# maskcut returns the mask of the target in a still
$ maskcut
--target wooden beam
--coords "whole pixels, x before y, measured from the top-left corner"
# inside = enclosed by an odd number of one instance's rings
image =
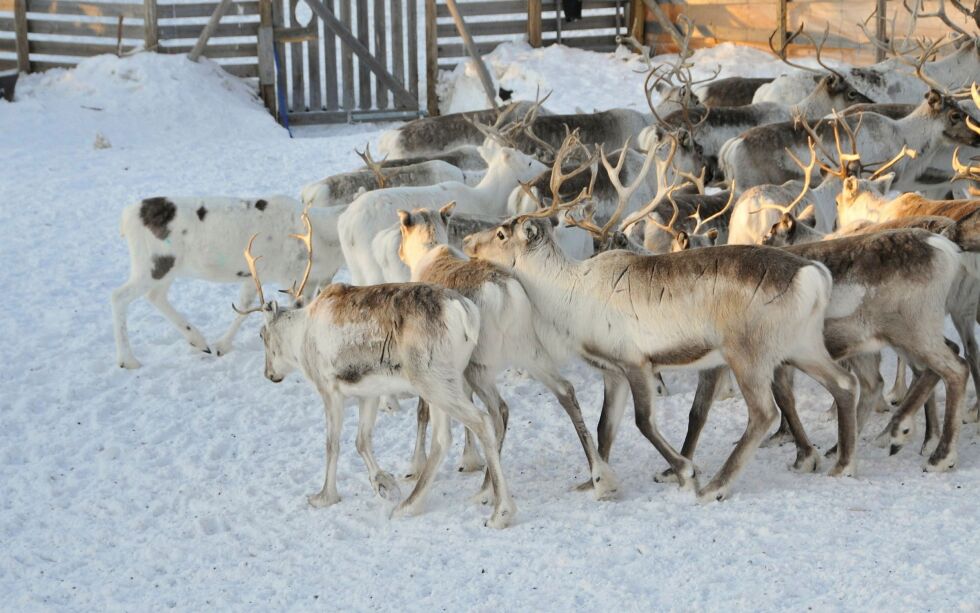
[[[417,106],[417,102],[403,85],[397,81],[357,38],[348,30],[340,22],[324,5],[320,0],[305,0],[311,8],[323,21],[326,27],[333,31],[344,45],[345,44],[359,57],[359,61],[365,64],[376,74],[378,79],[388,88],[392,91],[396,99],[412,107]]]
[[[679,49],[684,47],[684,39],[683,37],[660,6],[656,0],[643,0],[645,4],[653,14],[664,31],[668,33]]]
[[[630,23],[628,28],[629,36],[643,45],[645,30],[645,6],[642,0],[631,0],[630,5]]]
[[[779,0],[777,11],[777,29],[778,49],[780,57],[786,59],[787,27],[787,0]]]
[[[264,104],[269,111],[274,114],[276,101],[275,92],[275,67],[272,0],[260,0],[260,22],[258,34],[257,57],[259,72],[259,89]]]
[[[144,10],[143,18],[144,20],[144,49],[147,51],[153,51],[157,49],[159,42],[157,10],[157,0],[144,0],[143,6]]]
[[[879,43],[887,44],[887,0],[876,0],[876,37]],[[885,50],[880,46],[876,46],[875,54],[876,58],[876,62],[882,62],[885,58]]]
[[[18,71],[27,73],[31,72],[31,68],[29,48],[27,10],[27,0],[14,0],[14,25],[17,55],[17,65]]]
[[[527,33],[529,45],[536,48],[541,46],[542,40],[542,0],[529,0],[527,12]]]
[[[436,18],[436,0],[425,0],[425,16],[426,74],[427,108],[430,117],[439,115],[437,88],[438,74],[438,46]]]
[[[194,47],[188,55],[188,59],[193,62],[197,62],[208,42],[218,25],[221,19],[231,2],[231,0],[221,0],[202,31]]]
[[[492,108],[498,108],[496,101],[496,92],[488,70],[480,54],[475,47],[474,42],[459,11],[455,0],[445,0],[456,25],[457,30],[465,45],[468,51],[470,56],[476,64],[478,73],[487,97]]]

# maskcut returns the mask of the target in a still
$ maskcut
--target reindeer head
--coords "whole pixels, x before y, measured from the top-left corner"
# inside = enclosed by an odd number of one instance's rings
[[[552,247],[554,243],[553,226],[554,222],[552,218],[537,217],[526,215],[513,218],[506,221],[498,227],[468,236],[463,241],[464,252],[469,256],[489,261],[508,268],[514,268],[518,259]]]
[[[441,244],[448,244],[448,238],[447,227],[456,203],[451,201],[437,211],[425,209],[415,209],[411,212],[403,210],[398,210],[402,240],[399,249],[399,258],[410,267],[434,247]]]
[[[972,147],[980,147],[980,132],[971,129],[969,121],[975,125],[980,122],[973,120],[967,112],[954,97],[933,89],[926,94],[926,102],[931,116],[942,119],[942,133],[944,138],[953,144]]]
[[[263,256],[255,257],[250,252],[257,234],[253,234],[244,251],[244,256],[253,281],[256,286],[259,306],[243,311],[233,305],[233,309],[242,315],[260,311],[265,315],[265,323],[260,332],[265,348],[265,377],[275,383],[280,382],[291,372],[297,368],[296,352],[290,349],[295,346],[289,334],[293,329],[292,324],[304,310],[303,293],[308,281],[313,263],[312,226],[306,209],[300,216],[307,231],[303,234],[292,234],[288,236],[300,240],[306,248],[308,257],[302,280],[284,292],[294,299],[294,308],[281,310],[276,300],[266,302],[255,263]]]
[[[819,83],[815,91],[823,93],[831,100],[830,108],[841,109],[857,104],[874,102],[855,88],[839,73],[835,72],[823,77]]]
[[[502,179],[506,177],[512,182],[527,182],[543,172],[548,168],[534,157],[508,147],[498,147],[496,151],[487,151],[484,155],[488,162],[488,174],[495,173]],[[483,148],[480,153],[483,154]],[[483,147],[487,147],[486,143]]]
[[[886,202],[885,196],[890,190],[895,176],[892,172],[875,179],[859,179],[855,177],[848,177],[843,180],[841,191],[836,198],[838,217],[838,227],[846,227],[859,220],[866,219]]]
[[[813,229],[806,222],[813,222],[814,205],[808,205],[798,217],[790,213],[782,213],[778,221],[776,221],[762,239],[760,244],[777,247],[796,244],[800,242],[808,242],[810,233],[805,231]],[[814,236],[814,240],[820,236]]]

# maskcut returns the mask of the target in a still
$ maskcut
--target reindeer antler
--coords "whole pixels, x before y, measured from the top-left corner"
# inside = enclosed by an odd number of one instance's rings
[[[387,187],[387,180],[382,171],[381,163],[387,160],[387,154],[380,163],[375,161],[372,156],[370,150],[370,144],[367,143],[364,151],[358,151],[355,147],[355,153],[362,159],[369,170],[375,175],[379,189],[383,189]]]
[[[808,140],[808,148],[810,155],[810,160],[808,164],[804,164],[795,154],[787,148],[786,152],[797,165],[803,170],[804,174],[803,184],[800,193],[795,199],[785,206],[781,206],[772,204],[766,204],[751,213],[758,213],[764,210],[776,210],[782,215],[789,215],[799,203],[802,202],[810,188],[812,173],[817,163],[817,157],[813,137]]]
[[[932,13],[921,13],[921,3],[917,3],[917,8],[916,15],[923,17],[937,17],[946,25],[959,34],[964,36],[971,37],[972,35],[962,28],[949,18],[945,11],[945,4],[944,0],[938,0],[938,7],[936,11]],[[903,4],[907,10],[911,11],[908,6],[907,0],[903,0]]]
[[[258,306],[243,310],[239,309],[236,305],[232,304],[233,310],[242,315],[245,315],[262,310],[265,306],[265,298],[255,265],[256,261],[264,256],[252,257],[251,250],[254,240],[259,234],[255,232],[251,237],[243,253],[250,273],[257,290],[259,301]]]
[[[297,287],[295,282],[289,290],[283,290],[292,297],[296,303],[302,302],[302,295],[308,281],[311,272],[313,261],[312,234],[312,227],[307,210],[301,214],[301,218],[306,228],[306,232],[302,234],[291,233],[289,236],[297,239],[305,245],[308,253],[307,262],[302,279]]]
[[[885,173],[904,158],[907,157],[914,160],[918,154],[915,150],[911,149],[906,145],[903,145],[902,150],[890,160],[884,163],[871,174],[870,179],[876,179]]]
[[[678,145],[676,136],[668,134],[669,148],[667,157],[663,159],[657,158],[657,152],[664,144],[663,142],[647,154],[653,157],[657,172],[657,192],[650,202],[639,210],[627,216],[620,225],[620,231],[625,231],[658,208],[665,198],[670,199],[673,193],[688,184],[679,182],[679,174],[675,172],[673,180],[669,186],[667,182],[668,170],[671,169]]]
[[[466,121],[472,125],[486,137],[494,140],[504,146],[509,146],[513,144],[512,139],[503,130],[509,116],[513,113],[517,106],[518,102],[513,102],[508,105],[498,113],[493,125],[489,126],[476,120],[475,116],[463,116]]]
[[[597,177],[594,166],[595,158],[579,140],[579,130],[577,129],[567,135],[557,152],[553,163],[549,185],[552,195],[551,203],[548,207],[544,206],[540,198],[532,192],[528,184],[522,182],[520,185],[524,193],[538,204],[539,209],[523,217],[549,217],[561,211],[570,209],[591,198]],[[589,185],[569,202],[562,202],[560,193],[563,183],[592,168],[592,175]],[[563,168],[564,162],[575,149],[580,149],[586,152],[586,160],[568,173]]]
[[[736,192],[736,185],[734,181],[732,181],[729,197],[724,207],[714,214],[703,220],[700,217],[700,202],[694,214],[689,217],[697,223],[690,233],[692,235],[697,235],[702,227],[708,223],[724,215],[727,210],[731,207],[734,201],[734,197]]]

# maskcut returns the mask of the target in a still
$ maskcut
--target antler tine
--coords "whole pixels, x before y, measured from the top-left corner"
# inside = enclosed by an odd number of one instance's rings
[[[679,184],[679,177],[676,173],[671,184],[667,185],[667,170],[671,167],[678,145],[675,135],[669,135],[670,144],[667,157],[663,159],[655,158],[663,142],[647,154],[654,157],[654,163],[657,169],[657,193],[645,206],[626,217],[620,225],[620,230],[625,232],[630,227],[651,213],[662,203],[663,199],[668,197],[675,191],[687,185],[687,183]]]
[[[823,63],[821,56],[822,51],[829,37],[829,22],[825,28],[823,35],[819,43],[808,33],[802,33],[803,36],[808,39],[815,48],[815,54],[817,63],[828,72],[837,76],[842,79],[844,79],[844,75]]]
[[[909,157],[911,159],[915,159],[918,155],[916,151],[910,148],[906,145],[903,145],[902,150],[890,160],[886,162],[871,174],[869,178],[873,180],[881,176],[899,162],[905,157]]]
[[[697,189],[699,194],[705,194],[706,186],[705,187],[706,172],[707,168],[703,165],[701,171],[697,177],[686,171],[677,171],[677,174],[685,179]]]
[[[690,235],[697,235],[702,227],[715,219],[720,217],[731,207],[734,202],[734,198],[736,189],[736,185],[733,180],[731,187],[729,197],[724,207],[712,215],[707,218],[702,220],[700,217],[700,211],[701,205],[699,204],[694,214],[690,216],[696,223],[696,224]]]
[[[264,256],[252,257],[251,250],[254,240],[259,234],[255,232],[251,237],[243,253],[250,273],[253,281],[256,287],[259,300],[258,306],[243,310],[239,309],[236,305],[232,305],[233,310],[242,315],[245,315],[262,310],[265,305],[265,299],[261,284],[257,272],[255,263],[259,259]]]
[[[980,165],[972,166],[963,164],[959,159],[959,146],[953,151],[952,162],[952,166],[955,172],[955,176],[954,179],[967,179],[975,181],[980,181]]]
[[[805,165],[788,149],[786,149],[787,153],[798,166],[803,170],[804,174],[803,185],[800,194],[790,203],[784,207],[777,207],[782,214],[790,213],[804,198],[809,189],[813,171],[815,167],[817,159],[816,152],[813,140],[809,138],[808,143],[808,148],[810,155],[810,159],[809,163]]]
[[[297,303],[301,301],[303,292],[306,286],[312,269],[313,259],[312,234],[312,226],[307,212],[305,209],[301,216],[301,218],[306,228],[306,232],[303,234],[292,233],[288,236],[300,240],[306,247],[308,254],[306,266],[298,288],[294,282],[292,289],[286,291]]]
[[[939,0],[937,10],[933,13],[925,13],[919,12],[918,15],[924,17],[936,17],[953,30],[962,35],[967,36],[971,36],[967,31],[955,23],[945,12],[945,0]],[[908,0],[903,0],[903,5],[906,1]]]
[[[645,80],[644,84],[644,88],[647,101],[652,114],[659,124],[666,129],[670,129],[670,125],[658,114],[652,99],[652,93],[655,89],[657,84],[665,80],[666,77],[671,74],[669,71],[663,74],[659,74],[660,69],[664,66],[659,66],[650,71]],[[656,80],[651,86],[650,80],[654,75],[658,75]]]
[[[619,157],[615,166],[611,166],[602,146],[599,149],[601,162],[606,171],[610,181],[617,193],[617,205],[612,215],[602,227],[600,238],[605,238],[609,230],[619,222],[631,198],[641,184],[643,184],[656,155],[655,151],[648,151],[641,170],[636,178],[629,185],[624,186],[621,180],[620,174],[625,162],[631,138],[628,137],[621,150]]]
[[[822,140],[813,128],[802,115],[796,114],[794,117],[795,124],[801,126],[808,135],[811,142],[815,143],[816,147],[824,157],[831,161],[835,159],[833,155],[822,145]],[[828,173],[837,176],[841,176],[841,172],[835,170],[822,162],[818,162],[823,170]]]
[[[384,175],[381,168],[381,163],[387,160],[387,154],[380,163],[375,161],[372,156],[370,150],[370,144],[367,143],[364,151],[358,151],[355,147],[355,152],[364,162],[367,167],[375,176],[380,189],[387,187],[387,179]]]
[[[548,217],[561,211],[571,209],[592,196],[597,174],[594,167],[595,155],[589,154],[583,163],[570,172],[563,171],[563,165],[568,156],[573,149],[581,148],[589,153],[578,137],[579,131],[576,129],[567,136],[556,154],[552,167],[551,178],[549,184],[552,194],[551,206],[543,207],[540,199],[534,196],[527,184],[521,184],[522,190],[530,197],[538,202],[540,209],[525,216],[528,217]],[[581,190],[579,194],[569,202],[563,202],[560,194],[562,185],[568,180],[592,168],[592,175],[589,185]]]
[[[666,225],[659,223],[654,217],[650,217],[649,221],[656,226],[671,235],[671,237],[676,238],[679,236],[680,232],[674,228],[674,226],[679,216],[679,208],[672,195],[673,191],[665,195],[673,207],[671,219]]]
[[[775,29],[768,39],[769,43],[769,47],[773,54],[777,56],[782,62],[794,68],[809,72],[824,75],[822,71],[797,64],[790,61],[776,50],[773,43],[774,38],[779,31]],[[799,28],[787,37],[783,49],[794,41],[799,36],[803,33],[804,24],[802,21]]]

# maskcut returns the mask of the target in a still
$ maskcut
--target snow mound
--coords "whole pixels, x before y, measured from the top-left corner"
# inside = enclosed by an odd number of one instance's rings
[[[19,82],[14,103],[0,103],[0,131],[54,147],[91,148],[96,134],[100,133],[116,146],[183,143],[264,137],[287,138],[286,134],[265,110],[248,83],[223,71],[218,64],[203,58],[199,63],[190,62],[184,55],[142,53],[128,57],[103,55],[85,59],[72,69],[57,69],[23,76]],[[11,144],[21,139],[13,138]]]
[[[534,49],[525,42],[509,42],[502,44],[484,58],[496,87],[512,91],[512,100],[533,100],[539,90],[542,95],[553,92],[546,105],[549,110],[556,113],[588,112],[613,108],[630,108],[643,111],[648,108],[642,85],[649,67],[642,57],[621,47],[611,53],[600,53],[558,45]],[[770,54],[754,48],[725,43],[711,48],[698,49],[692,57],[694,79],[704,79],[719,71],[719,78],[739,76],[748,77],[774,77],[792,70]],[[460,64],[451,72],[442,72],[438,89],[442,112],[447,113],[482,109],[488,106],[475,65],[471,60]],[[676,61],[676,53],[652,57],[651,64],[656,65]]]

